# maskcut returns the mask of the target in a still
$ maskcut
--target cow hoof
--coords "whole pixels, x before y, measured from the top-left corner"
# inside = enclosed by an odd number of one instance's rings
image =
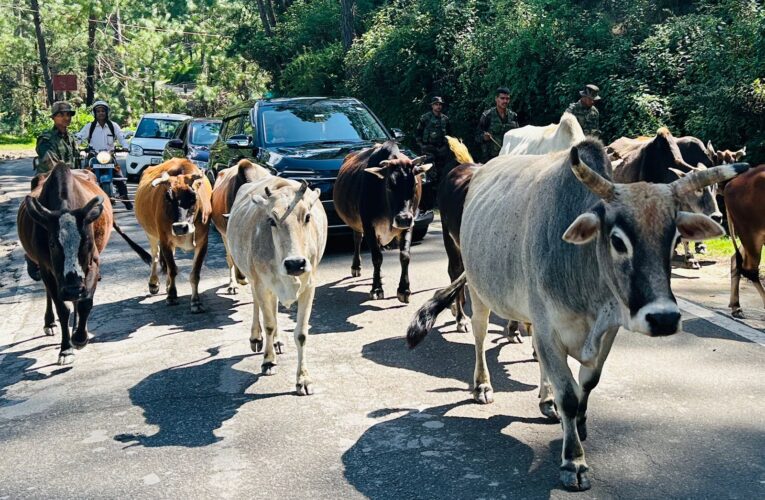
[[[202,302],[196,302],[191,304],[191,313],[196,314],[205,312],[205,310],[201,303]]]
[[[464,320],[457,322],[457,332],[462,333],[467,333],[469,330],[468,326],[468,322]]]
[[[70,349],[71,350],[64,351],[59,354],[58,365],[63,366],[69,365],[73,363],[74,359],[74,352]]]
[[[532,352],[532,356],[535,361],[538,361],[538,356],[535,349],[533,347]]]
[[[558,422],[560,421],[560,416],[556,409],[554,401],[550,400],[551,401],[540,402],[539,405],[540,410],[543,415],[552,420]]]
[[[275,343],[274,341],[274,349],[277,354],[283,354],[284,352],[284,343],[280,341],[276,341]]]
[[[398,293],[397,291],[397,297],[400,302],[405,303],[409,303],[409,298],[411,294],[410,292],[403,292],[399,291]]]
[[[696,254],[703,255],[705,255],[707,252],[707,246],[704,244],[699,244],[695,246],[695,250]]]
[[[560,478],[561,482],[566,489],[570,491],[585,491],[590,489],[591,485],[588,477],[587,470],[588,470],[586,466],[579,466],[577,471],[562,469],[560,473]]]
[[[740,309],[736,309],[731,312],[731,316],[735,318],[741,319],[745,319],[745,315],[743,313],[742,309],[738,308]]]
[[[52,325],[44,326],[43,330],[45,335],[50,336],[54,336],[56,332],[55,331],[56,326],[57,325],[53,324]]]
[[[693,269],[697,270],[701,268],[700,264],[699,263],[696,259],[687,259],[685,263],[685,268],[689,269]]]
[[[370,292],[369,296],[371,300],[377,300],[384,299],[384,293],[382,289],[374,289]]]
[[[585,417],[577,419],[577,431],[581,442],[587,440],[587,427],[586,422],[587,418]]]
[[[254,353],[258,353],[262,351],[263,347],[263,340],[261,339],[258,339],[254,340],[250,340],[250,345],[251,349]]]
[[[248,281],[244,278],[236,278],[237,283],[240,285],[244,286],[248,285]]]
[[[160,290],[159,284],[151,284],[150,282],[149,287],[149,291],[151,295],[155,295],[159,293],[159,288]]]
[[[313,395],[314,391],[311,383],[307,381],[296,384],[296,395],[302,396]]]
[[[238,287],[234,286],[228,286],[227,290],[227,294],[230,295],[237,295],[238,291]]]
[[[473,396],[476,402],[483,404],[490,404],[494,402],[493,395],[493,388],[488,384],[480,384],[477,388],[473,390]]]
[[[521,336],[520,331],[516,329],[517,330],[511,331],[508,323],[503,331],[503,335],[507,337],[511,343],[523,343]]]
[[[361,269],[359,268],[351,268],[351,276],[354,277],[360,277],[361,275]]]
[[[176,297],[167,297],[166,300],[166,304],[169,306],[174,306],[178,305],[178,298]]]
[[[271,362],[264,362],[261,366],[261,373],[264,375],[270,376],[276,374],[276,364]]]
[[[83,349],[89,342],[90,338],[93,338],[88,334],[86,332],[85,336],[84,341],[81,340],[74,336],[72,336],[72,343],[73,347],[79,350]]]

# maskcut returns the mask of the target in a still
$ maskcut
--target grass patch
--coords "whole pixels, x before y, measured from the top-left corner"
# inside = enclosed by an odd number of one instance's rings
[[[707,255],[716,259],[717,260],[729,259],[734,252],[732,243],[728,235],[705,241],[707,248]]]
[[[16,150],[31,149],[35,148],[36,143],[35,139],[29,140],[25,138],[8,134],[0,134],[0,151]]]

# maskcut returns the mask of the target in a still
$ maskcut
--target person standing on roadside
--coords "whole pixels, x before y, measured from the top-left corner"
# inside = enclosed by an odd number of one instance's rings
[[[570,104],[565,111],[574,115],[577,119],[585,135],[600,137],[599,120],[599,112],[595,105],[601,99],[599,95],[599,88],[592,84],[588,84],[580,92],[580,99],[576,102]]]
[[[58,101],[53,103],[50,116],[53,121],[53,127],[39,135],[36,142],[37,161],[35,167],[36,174],[43,174],[49,172],[55,164],[56,159],[68,164],[72,168],[79,168],[77,141],[74,135],[68,130],[75,112],[71,104],[65,101]]]
[[[424,113],[420,118],[416,131],[416,141],[421,154],[432,156],[433,166],[427,173],[430,183],[429,193],[422,193],[425,200],[423,204],[426,209],[434,207],[439,184],[448,172],[444,172],[445,166],[450,158],[450,153],[446,137],[452,133],[448,116],[443,113],[444,100],[440,97],[436,96],[431,99],[431,111]]]
[[[510,130],[518,127],[517,114],[509,109],[510,97],[510,90],[506,87],[500,87],[496,90],[495,99],[495,106],[484,111],[479,120],[476,136],[476,140],[481,146],[482,155],[480,160],[484,163],[499,155],[505,133]]]

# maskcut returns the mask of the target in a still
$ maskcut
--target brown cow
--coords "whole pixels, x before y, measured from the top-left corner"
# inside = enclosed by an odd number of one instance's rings
[[[759,165],[727,183],[724,193],[730,236],[734,246],[735,253],[731,258],[731,292],[729,304],[732,316],[739,318],[744,317],[739,300],[739,288],[741,275],[751,280],[758,292],[765,308],[765,291],[760,281],[759,270],[762,249],[765,242],[765,206],[762,201],[765,196],[765,165]],[[740,248],[736,242],[736,235],[741,241]]]
[[[238,191],[243,184],[261,179],[271,175],[268,170],[245,159],[241,159],[237,165],[222,170],[218,173],[212,193],[211,202],[212,211],[211,218],[214,225],[221,235],[226,251],[226,258],[230,273],[229,283],[227,289],[228,294],[236,294],[238,289],[236,284],[247,285],[246,278],[234,264],[230,254],[227,236],[228,218],[227,216],[230,212]]]
[[[91,172],[82,170],[73,171],[64,162],[58,162],[48,175],[36,178],[34,190],[21,202],[17,216],[17,228],[20,241],[26,254],[30,278],[43,281],[46,289],[46,309],[44,317],[44,331],[46,335],[54,335],[55,321],[53,310],[54,305],[63,331],[58,363],[64,365],[72,363],[74,358],[74,348],[80,349],[87,345],[89,338],[87,323],[100,274],[100,256],[107,244],[113,226],[146,261],[150,263],[150,256],[127,237],[114,222],[111,203]],[[74,332],[70,337],[69,324],[70,311],[65,302],[74,303]]]
[[[408,272],[410,258],[411,232],[422,191],[421,177],[433,165],[422,164],[424,156],[411,160],[400,152],[395,142],[388,141],[383,144],[348,155],[340,169],[333,191],[333,199],[337,214],[354,232],[354,255],[351,270],[354,277],[360,276],[361,265],[360,252],[362,237],[366,238],[367,244],[371,251],[374,269],[372,288],[370,294],[371,300],[384,298],[380,270],[383,260],[381,248],[398,237],[400,252],[401,274],[397,295],[399,301],[408,303],[410,294]]]
[[[167,305],[175,305],[179,302],[175,281],[177,269],[174,259],[175,248],[179,247],[194,252],[191,271],[189,279],[192,288],[191,305],[191,313],[204,312],[198,292],[201,266],[206,255],[208,242],[209,220],[211,212],[211,185],[200,169],[190,161],[184,158],[174,158],[162,164],[148,168],[143,174],[135,196],[135,210],[136,218],[145,231],[150,244],[153,258],[149,283],[149,292],[156,295],[159,291],[159,280],[157,274],[157,262],[161,263],[162,270],[167,272]]]

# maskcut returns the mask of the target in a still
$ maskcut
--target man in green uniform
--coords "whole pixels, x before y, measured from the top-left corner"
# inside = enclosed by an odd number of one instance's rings
[[[73,134],[67,131],[75,111],[69,103],[64,101],[56,101],[51,108],[51,117],[54,123],[53,128],[43,133],[37,138],[36,149],[38,157],[36,167],[36,174],[46,173],[52,169],[54,165],[52,156],[68,164],[73,168],[77,168],[79,164],[79,159],[77,147],[77,141]]]
[[[484,164],[499,154],[504,136],[507,131],[518,127],[517,114],[509,109],[510,95],[510,90],[504,86],[497,89],[495,96],[495,106],[483,112],[479,120],[476,136],[476,141],[481,145],[482,155],[481,160]]]
[[[450,158],[450,154],[446,136],[451,134],[449,118],[442,112],[444,103],[442,97],[436,96],[431,101],[431,111],[423,114],[420,118],[416,131],[416,140],[421,153],[432,157],[433,167],[427,173],[430,180],[430,193],[423,193],[423,208],[430,208],[435,205],[436,194],[440,181],[449,173],[443,171]]]
[[[574,115],[577,119],[584,133],[584,134],[597,137],[600,135],[599,122],[599,112],[594,105],[596,102],[600,101],[599,90],[597,86],[588,83],[580,93],[580,100],[569,105],[566,111]]]

